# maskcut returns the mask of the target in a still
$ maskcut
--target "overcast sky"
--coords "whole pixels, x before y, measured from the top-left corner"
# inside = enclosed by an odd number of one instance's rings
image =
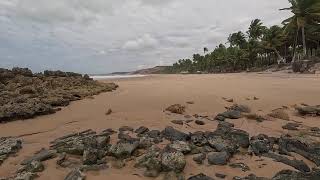
[[[225,43],[229,33],[241,30],[246,31],[252,19],[259,18],[267,25],[278,24],[290,14],[277,9],[290,6],[287,0],[0,0],[0,67],[10,68],[14,66],[28,67],[35,71],[41,71],[45,69],[57,69],[85,73],[105,73],[117,71],[129,71],[159,65],[169,65],[181,58],[186,58],[195,53],[201,53],[205,46],[211,50],[220,43]]]

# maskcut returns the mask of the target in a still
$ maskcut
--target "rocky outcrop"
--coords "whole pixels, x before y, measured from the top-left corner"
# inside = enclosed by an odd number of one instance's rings
[[[20,119],[25,119],[32,118],[36,116],[54,113],[59,110],[58,106],[66,106],[70,104],[70,102],[101,93],[115,90],[118,86],[113,83],[101,83],[93,80],[87,76],[83,76],[80,74],[68,72],[56,71],[46,71],[43,73],[33,74],[30,69],[22,68],[13,68],[12,70],[0,69],[0,122],[3,122]]]
[[[0,138],[0,165],[11,155],[13,155],[17,153],[22,147],[22,141],[19,139],[11,137],[4,137]]]

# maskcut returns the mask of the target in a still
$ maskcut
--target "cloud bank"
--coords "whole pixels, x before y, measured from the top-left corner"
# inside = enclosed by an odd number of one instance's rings
[[[12,0],[0,0],[0,67],[10,68],[14,66],[28,67],[36,71],[41,71],[45,69],[57,69],[87,73],[104,73],[116,71],[129,71],[144,67],[170,64],[181,58],[189,57],[194,53],[201,52],[204,46],[212,49],[220,43],[225,43],[229,34],[235,31],[241,30],[245,31],[252,19],[259,18],[267,25],[278,24],[290,14],[286,12],[281,12],[277,9],[290,6],[286,0],[227,0],[223,1],[218,0],[108,0]]]

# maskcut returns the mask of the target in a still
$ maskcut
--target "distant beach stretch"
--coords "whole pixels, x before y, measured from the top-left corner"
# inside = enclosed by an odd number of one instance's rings
[[[95,80],[111,79],[120,79],[133,78],[144,77],[148,75],[90,75],[92,76],[89,76]]]

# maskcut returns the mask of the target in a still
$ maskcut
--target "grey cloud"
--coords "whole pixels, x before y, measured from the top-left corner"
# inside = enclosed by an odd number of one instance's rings
[[[279,12],[279,8],[288,6],[287,0],[200,0],[87,0],[0,0],[0,52],[2,56],[0,63],[0,67],[26,66],[38,71],[48,68],[89,73],[99,73],[134,70],[141,67],[148,67],[156,65],[170,64],[181,58],[191,57],[193,53],[201,53],[204,46],[212,49],[220,43],[225,43],[229,34],[239,30],[246,31],[251,20],[255,18],[261,18],[266,25],[278,24],[290,14],[286,12]]]

